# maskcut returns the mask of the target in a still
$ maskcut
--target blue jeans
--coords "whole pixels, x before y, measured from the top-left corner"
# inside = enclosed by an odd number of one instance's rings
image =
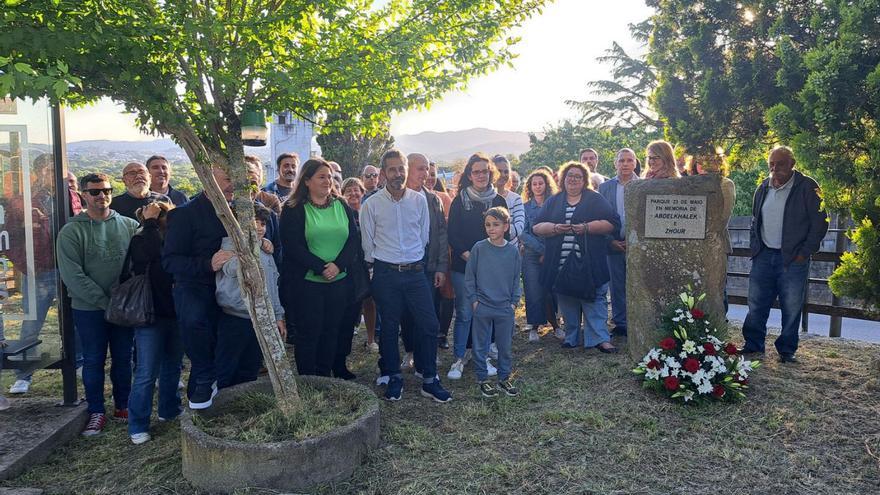
[[[56,296],[57,288],[56,282],[58,273],[55,269],[35,274],[35,310],[34,319],[21,321],[20,341],[32,341],[38,339],[45,321],[48,312]],[[29,295],[30,291],[30,281],[26,273],[22,273],[22,304],[23,312],[27,312],[30,307]],[[16,374],[16,379],[30,381],[32,377],[32,372],[23,373],[19,371]],[[25,352],[27,354],[36,354],[38,347]]]
[[[455,306],[455,315],[453,329],[453,354],[456,359],[463,359],[466,351],[468,339],[471,331],[471,323],[473,315],[473,309],[466,296],[465,279],[465,274],[454,271],[451,272],[452,283],[455,294],[454,304]]]
[[[798,328],[800,324],[801,314],[804,303],[805,289],[808,282],[810,266],[809,260],[802,263],[791,262],[786,268],[780,251],[765,248],[753,259],[749,277],[748,306],[749,310],[742,328],[746,350],[764,351],[767,331],[766,324],[773,301],[778,297],[782,316],[782,332],[775,342],[775,347],[780,355],[793,356],[797,349],[799,341]]]
[[[526,322],[534,327],[547,324],[546,298],[548,294],[540,281],[542,265],[539,260],[543,253],[538,253],[526,248],[522,263],[522,270],[525,299]]]
[[[129,403],[129,423],[128,430],[130,435],[148,432],[149,428],[156,379],[159,379],[158,410],[159,417],[169,419],[176,417],[181,411],[181,401],[177,391],[181,373],[180,369],[183,353],[183,347],[177,322],[174,318],[157,317],[153,326],[134,328],[134,338],[136,346],[137,360]]]
[[[612,321],[616,327],[627,327],[626,300],[626,255],[623,253],[619,254],[609,254],[607,257],[607,262],[611,278],[610,282],[612,314]]]
[[[216,343],[216,324],[219,308],[216,303],[214,292],[215,288],[211,285],[190,283],[184,284],[177,283],[173,289],[173,295],[179,328],[185,351],[191,362],[191,369],[188,384],[188,395],[192,394],[196,387],[210,387],[216,379],[214,364],[214,350]]]
[[[377,261],[374,266],[371,288],[383,326],[379,341],[381,359],[379,364],[382,376],[400,376],[400,356],[398,343],[400,323],[405,308],[412,316],[415,324],[413,329],[414,361],[419,363],[425,380],[433,380],[436,374],[437,336],[439,325],[434,308],[431,290],[423,271],[396,271],[386,264]]]
[[[512,372],[512,340],[514,325],[514,310],[508,306],[504,308],[496,308],[487,306],[479,303],[473,313],[472,341],[474,358],[473,362],[478,380],[482,382],[488,379],[486,361],[493,334],[494,327],[495,342],[498,349],[497,367],[499,380],[507,380]]]
[[[578,345],[581,339],[581,315],[584,315],[583,331],[584,335],[584,348],[590,348],[611,340],[607,325],[607,303],[606,296],[609,284],[605,283],[596,290],[596,297],[594,301],[587,301],[573,297],[557,294],[559,307],[565,321],[565,343],[574,346]]]
[[[73,309],[74,322],[78,329],[82,340],[84,361],[82,377],[89,413],[105,413],[104,398],[104,368],[109,344],[111,359],[110,377],[115,408],[119,410],[127,409],[131,389],[132,371],[131,366],[133,329],[114,325],[104,321],[104,311],[99,310],[93,311]]]
[[[215,353],[215,366],[217,377],[218,388],[224,388],[257,379],[262,359],[262,353],[251,320],[221,312],[218,320],[217,333],[217,343]]]

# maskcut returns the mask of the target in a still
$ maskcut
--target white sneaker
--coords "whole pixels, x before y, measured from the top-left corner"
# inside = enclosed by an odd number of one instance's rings
[[[555,335],[557,339],[564,340],[565,338],[565,331],[560,327],[555,330]]]
[[[31,382],[27,380],[16,380],[9,390],[9,394],[23,394],[28,393]]]
[[[465,363],[463,359],[457,359],[452,365],[446,377],[453,380],[461,379]]]
[[[143,432],[145,433],[138,433],[130,435],[130,438],[133,444],[138,445],[148,442],[151,438],[149,433]]]
[[[540,341],[538,333],[536,330],[532,329],[529,333],[528,340],[530,342],[536,342]]]
[[[390,377],[386,375],[382,375],[384,376],[379,376],[376,381],[376,385],[379,386],[388,385],[389,381],[390,381]]]
[[[10,408],[11,404],[7,398],[4,397],[6,396],[0,395],[0,411],[6,410]]]
[[[400,365],[401,371],[406,371],[410,370],[414,368],[414,361],[412,353],[406,353],[404,358]]]
[[[493,359],[497,359],[498,355],[498,349],[496,344],[491,342],[490,346],[488,354],[487,354],[489,358]]]
[[[498,371],[497,368],[492,365],[490,360],[488,357],[486,360],[487,374],[487,376],[491,377],[496,376]]]

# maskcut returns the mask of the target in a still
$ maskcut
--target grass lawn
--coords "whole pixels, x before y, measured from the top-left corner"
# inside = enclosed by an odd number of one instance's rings
[[[614,493],[625,494],[714,493],[737,494],[880,494],[880,370],[870,361],[880,355],[880,347],[818,337],[801,341],[800,364],[779,365],[772,350],[752,378],[752,388],[743,402],[695,407],[680,406],[641,388],[625,353],[611,356],[592,351],[561,349],[557,340],[548,335],[538,344],[529,344],[522,333],[515,340],[515,367],[522,394],[516,398],[484,399],[479,395],[471,367],[459,382],[445,381],[455,395],[452,404],[436,404],[418,395],[417,379],[407,375],[402,402],[382,404],[382,443],[349,482],[321,487],[317,493],[506,493],[549,494]],[[139,447],[130,444],[123,424],[111,424],[101,438],[79,438],[54,453],[45,463],[0,487],[39,487],[50,493],[103,494],[138,493],[149,494],[196,493],[181,477],[179,425],[153,423],[153,441]],[[364,332],[359,332],[351,361],[359,382],[372,387],[376,356],[363,351]],[[35,376],[34,394],[60,396],[58,372],[42,371]],[[451,360],[450,351],[442,351],[440,374],[444,377]],[[5,374],[2,385],[7,388],[11,377]],[[246,493],[276,493],[256,490]]]

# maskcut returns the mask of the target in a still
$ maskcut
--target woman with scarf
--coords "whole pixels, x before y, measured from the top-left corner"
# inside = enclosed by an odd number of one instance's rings
[[[448,239],[452,251],[451,266],[452,283],[455,294],[455,318],[453,334],[454,342],[453,348],[455,360],[447,376],[451,379],[460,379],[466,360],[465,354],[470,331],[473,308],[466,298],[465,283],[465,267],[474,243],[486,238],[484,223],[484,213],[490,208],[498,206],[506,208],[506,200],[497,193],[493,185],[496,177],[495,169],[489,157],[481,153],[476,153],[470,157],[461,175],[457,195],[451,203],[448,220]]]
[[[565,338],[562,348],[576,348],[580,341],[582,314],[584,318],[584,348],[595,348],[604,353],[617,353],[617,348],[612,345],[606,321],[608,317],[606,295],[610,276],[606,260],[608,235],[617,239],[621,220],[604,197],[591,189],[588,169],[578,162],[567,162],[559,171],[561,191],[547,200],[538,215],[532,229],[534,234],[544,237],[544,259],[541,280],[546,290],[555,292],[565,323]],[[561,281],[569,281],[564,291]],[[571,294],[572,287],[577,288],[578,294]]]

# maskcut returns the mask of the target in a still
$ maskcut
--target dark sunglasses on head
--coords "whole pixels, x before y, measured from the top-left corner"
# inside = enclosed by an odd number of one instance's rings
[[[93,189],[85,189],[85,193],[86,192],[92,196],[96,197],[100,195],[102,193],[108,196],[112,194],[112,188],[98,189],[100,188],[95,188]]]

